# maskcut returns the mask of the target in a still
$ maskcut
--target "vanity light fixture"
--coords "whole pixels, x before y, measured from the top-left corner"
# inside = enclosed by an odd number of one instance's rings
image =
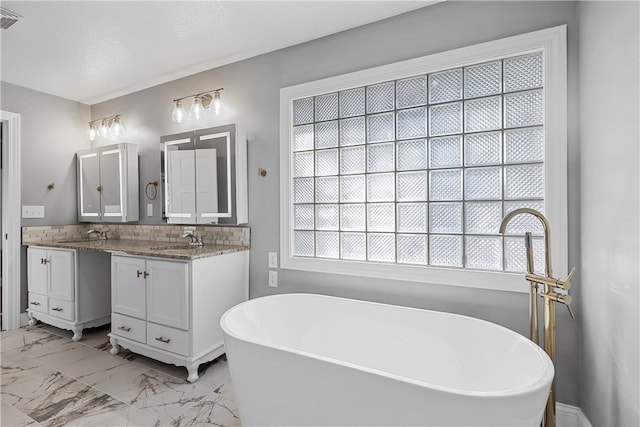
[[[225,88],[219,88],[214,90],[199,93],[179,98],[173,100],[174,106],[172,113],[172,120],[177,123],[181,123],[186,119],[187,115],[182,102],[183,100],[193,98],[193,103],[189,111],[189,115],[195,119],[198,120],[204,116],[209,110],[213,110],[215,115],[219,115],[223,108],[220,92]]]
[[[120,141],[124,140],[124,129],[120,121],[120,114],[89,121],[89,128],[87,135],[90,141],[95,141],[98,137],[102,139]]]

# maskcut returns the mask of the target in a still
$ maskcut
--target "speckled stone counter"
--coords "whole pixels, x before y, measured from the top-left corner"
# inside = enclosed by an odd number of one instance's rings
[[[28,246],[39,246],[104,252],[108,252],[118,254],[137,255],[151,257],[157,257],[186,260],[195,259],[219,255],[246,250],[250,248],[243,246],[229,246],[213,244],[206,244],[203,246],[191,246],[172,242],[133,240],[122,240],[112,239],[102,240],[93,239],[89,240],[61,241],[52,240],[26,244]]]
[[[229,227],[197,226],[195,233],[204,237],[204,246],[192,246],[180,235],[182,227],[178,226],[107,225],[103,224],[81,225],[33,227],[23,227],[23,235],[22,244],[26,246],[38,246],[104,252],[125,255],[136,255],[148,257],[158,257],[183,260],[189,260],[214,256],[240,251],[249,250],[249,227]],[[110,231],[117,236],[106,240],[100,240],[94,237],[86,238],[86,232],[91,228]]]

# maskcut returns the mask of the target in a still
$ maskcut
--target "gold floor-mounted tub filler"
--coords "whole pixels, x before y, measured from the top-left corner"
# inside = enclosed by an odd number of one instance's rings
[[[516,216],[520,214],[529,214],[535,216],[542,223],[544,234],[545,276],[536,275],[534,272],[532,235],[530,231],[525,233],[525,244],[527,264],[527,273],[525,277],[530,284],[529,331],[531,340],[539,345],[538,306],[538,296],[542,297],[543,301],[544,331],[544,349],[553,362],[555,358],[555,302],[563,303],[567,307],[572,318],[576,318],[571,307],[571,296],[567,294],[571,286],[570,281],[575,272],[575,266],[571,271],[568,277],[564,280],[554,278],[552,273],[550,249],[550,229],[549,222],[542,213],[530,208],[520,208],[511,212],[504,217],[500,227],[500,233],[504,235],[508,223]],[[543,426],[548,427],[555,427],[555,378],[550,390],[545,412]]]

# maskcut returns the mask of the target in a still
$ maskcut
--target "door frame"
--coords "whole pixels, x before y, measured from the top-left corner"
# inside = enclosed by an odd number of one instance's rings
[[[3,169],[2,190],[2,236],[0,236],[2,247],[2,330],[8,330],[20,327],[20,321],[21,279],[20,274],[21,264],[20,255],[21,233],[21,114],[0,110],[0,119],[7,128],[5,135],[6,139],[2,146]]]

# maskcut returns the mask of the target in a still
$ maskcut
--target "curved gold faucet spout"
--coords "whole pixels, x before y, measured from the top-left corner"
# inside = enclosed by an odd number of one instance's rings
[[[508,223],[516,216],[522,214],[529,214],[535,216],[541,223],[543,227],[545,250],[545,273],[547,277],[552,277],[551,257],[550,246],[550,229],[549,222],[543,214],[536,210],[529,208],[519,208],[507,214],[504,218],[500,226],[499,232],[504,235]]]

